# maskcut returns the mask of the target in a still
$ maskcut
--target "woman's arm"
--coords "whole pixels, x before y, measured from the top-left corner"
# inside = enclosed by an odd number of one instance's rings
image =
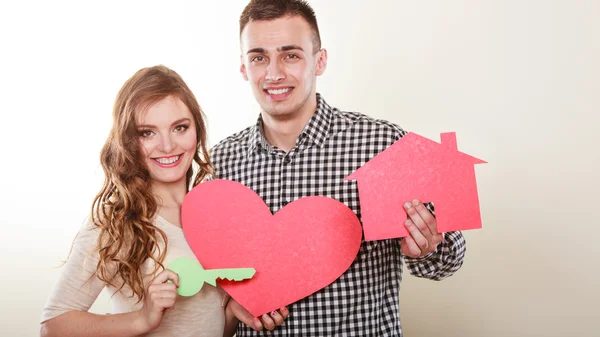
[[[145,294],[143,307],[137,311],[123,314],[109,315],[98,315],[83,311],[72,310],[42,323],[41,333],[42,337],[66,336],[75,337],[131,337],[144,334],[157,328],[161,323],[165,310],[173,308],[177,297],[178,275],[169,270],[165,270],[158,275],[149,286]]]
[[[68,259],[62,269],[58,280],[42,312],[40,335],[46,336],[135,336],[155,328],[160,324],[164,310],[173,306],[177,295],[176,287],[179,283],[176,274],[170,271],[164,271],[155,278],[146,290],[146,294],[142,309],[135,313],[111,315],[99,315],[87,313],[106,284],[96,276],[96,269],[99,259],[96,247],[99,233],[98,229],[88,220],[79,231],[73,243]],[[169,278],[174,283],[168,283]]]
[[[149,331],[142,318],[139,311],[129,313],[112,315],[100,315],[82,311],[69,311],[42,324],[40,335],[42,337],[66,336],[81,337],[130,337],[137,336]]]

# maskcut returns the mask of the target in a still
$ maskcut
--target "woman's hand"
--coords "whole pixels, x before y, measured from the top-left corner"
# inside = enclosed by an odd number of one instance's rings
[[[289,312],[286,307],[280,309],[267,314],[265,314],[260,317],[253,317],[248,311],[232,298],[228,302],[226,309],[239,320],[256,331],[260,331],[264,328],[268,330],[273,330],[277,326],[282,325],[289,314]]]
[[[178,275],[172,271],[168,270],[164,270],[150,284],[146,292],[143,306],[138,312],[146,330],[151,331],[157,328],[161,322],[165,311],[173,308],[177,297],[177,287],[179,286]],[[170,280],[173,282],[166,282]]]

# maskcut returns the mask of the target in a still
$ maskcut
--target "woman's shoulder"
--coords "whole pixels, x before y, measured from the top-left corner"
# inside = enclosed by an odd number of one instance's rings
[[[99,233],[99,227],[94,220],[91,215],[87,215],[84,219],[82,223],[76,236],[75,240],[80,241],[88,241],[93,240],[94,242],[97,240]]]

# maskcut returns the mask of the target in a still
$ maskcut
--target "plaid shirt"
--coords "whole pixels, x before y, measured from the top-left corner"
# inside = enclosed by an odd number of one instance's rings
[[[384,120],[377,120],[359,113],[341,111],[328,105],[321,95],[317,93],[317,110],[296,141],[296,146],[287,153],[266,143],[262,129],[262,118],[258,118],[257,124],[223,140],[212,149],[211,159],[215,167],[215,178],[232,180],[244,184],[260,195],[272,212],[276,212],[290,202],[306,196],[324,196],[333,198],[345,204],[361,219],[361,214],[356,181],[344,181],[344,178],[406,134],[400,127]],[[283,325],[271,331],[256,332],[240,322],[236,336],[403,336],[399,314],[399,293],[404,260],[409,271],[414,276],[437,280],[442,280],[457,271],[462,265],[466,248],[465,240],[460,232],[447,232],[437,250],[422,258],[416,259],[401,256],[400,239],[392,239],[368,242],[363,241],[357,256],[350,268],[332,284],[310,296],[288,306],[290,314]],[[427,204],[428,209],[433,213],[433,205]]]

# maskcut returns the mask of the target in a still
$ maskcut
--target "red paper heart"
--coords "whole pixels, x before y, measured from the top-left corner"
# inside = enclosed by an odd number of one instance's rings
[[[327,286],[344,273],[354,260],[360,247],[362,235],[362,228],[356,215],[345,205],[331,198],[316,196],[301,198],[289,204],[273,215],[259,196],[246,186],[229,180],[213,180],[198,185],[186,195],[182,208],[182,225],[186,239],[192,250],[205,269],[234,268],[255,268],[256,273],[252,279],[238,282],[219,281],[220,285],[236,300],[256,317],[295,302]]]

